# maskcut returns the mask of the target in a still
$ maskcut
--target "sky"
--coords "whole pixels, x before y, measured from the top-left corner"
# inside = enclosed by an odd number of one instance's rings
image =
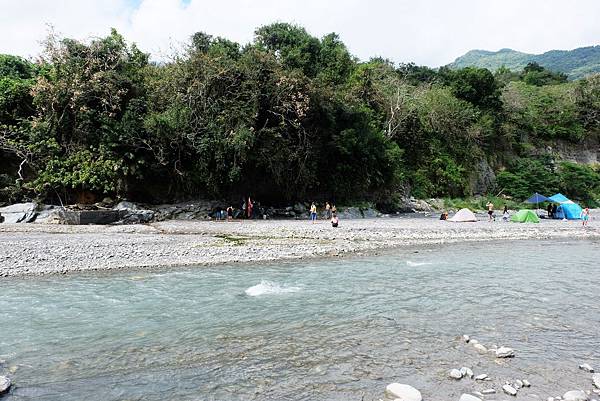
[[[165,59],[184,44],[194,32],[202,31],[215,36],[222,36],[240,43],[250,42],[257,27],[274,22],[292,22],[303,26],[312,34],[319,37],[331,32],[337,32],[353,54],[363,60],[379,55],[397,62],[408,62],[435,67],[450,63],[457,57],[472,49],[496,50],[509,48],[530,53],[539,53],[554,49],[567,49],[600,44],[600,0],[217,0],[0,0],[0,53],[14,54],[33,59],[41,52],[41,43],[51,27],[60,35],[81,40],[107,35],[113,27],[157,60]]]

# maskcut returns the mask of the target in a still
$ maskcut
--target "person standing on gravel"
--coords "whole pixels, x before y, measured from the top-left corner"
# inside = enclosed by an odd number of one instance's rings
[[[330,206],[329,202],[326,202],[325,208],[326,212],[326,217],[328,220],[332,218],[331,205]]]
[[[493,214],[494,210],[494,206],[492,202],[490,200],[486,205],[486,207],[488,208],[488,212],[489,220],[487,221],[491,222],[493,220],[495,220]]]
[[[310,218],[313,225],[316,222],[317,218],[317,209],[315,204],[314,201],[311,205],[310,210]]]

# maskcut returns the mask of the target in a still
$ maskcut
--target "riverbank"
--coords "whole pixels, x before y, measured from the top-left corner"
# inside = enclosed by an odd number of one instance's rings
[[[0,225],[0,276],[35,275],[78,271],[118,269],[136,269],[299,259],[315,257],[337,257],[405,246],[441,244],[468,241],[496,241],[516,239],[589,239],[600,238],[600,228],[593,223],[584,229],[578,221],[543,221],[539,224],[522,224],[480,221],[475,223],[450,223],[433,218],[413,215],[409,217],[344,220],[338,229],[333,229],[325,220],[313,225],[306,221],[286,220],[265,220],[224,222],[206,221],[169,221],[140,225],[100,226],[80,226],[9,224]]]

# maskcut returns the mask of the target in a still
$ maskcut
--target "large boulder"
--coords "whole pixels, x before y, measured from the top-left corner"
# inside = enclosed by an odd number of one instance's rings
[[[462,394],[459,400],[460,401],[482,401],[482,399],[470,394]]]
[[[566,401],[585,401],[589,400],[587,395],[584,391],[580,390],[573,390],[566,392],[563,396],[563,400]]]
[[[420,391],[413,387],[409,385],[397,383],[390,383],[386,388],[385,393],[386,397],[393,400],[408,401],[422,401],[422,397]]]
[[[0,208],[0,213],[4,218],[4,223],[9,224],[20,223],[33,222],[37,216],[37,204],[34,202],[29,202],[27,203],[21,203],[15,204]]]
[[[592,376],[592,380],[595,387],[599,389],[600,389],[600,373],[594,373]]]
[[[10,389],[11,385],[11,379],[5,376],[0,376],[0,394],[2,394],[6,392]]]
[[[113,207],[113,210],[119,210],[117,211],[126,210],[139,210],[139,208],[135,203],[127,201],[122,201]]]

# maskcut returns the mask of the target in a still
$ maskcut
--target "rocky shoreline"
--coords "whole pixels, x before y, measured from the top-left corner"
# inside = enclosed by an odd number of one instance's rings
[[[522,239],[600,239],[600,228],[593,223],[584,229],[578,221],[544,221],[540,224],[522,224],[480,221],[475,223],[452,223],[418,215],[404,217],[341,220],[340,228],[334,229],[327,221],[321,220],[315,225],[305,220],[242,220],[230,222],[222,221],[174,220],[132,225],[58,225],[36,224],[0,224],[0,277],[65,273],[77,271],[162,268],[299,259],[319,257],[341,257],[345,255],[371,253],[400,247],[445,244],[468,241],[502,241]]]

